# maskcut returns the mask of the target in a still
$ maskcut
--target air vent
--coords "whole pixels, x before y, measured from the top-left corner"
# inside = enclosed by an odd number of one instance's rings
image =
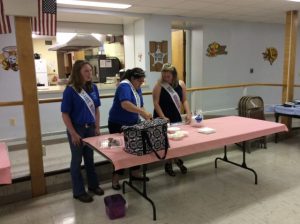
[[[52,40],[45,40],[45,45],[52,45]]]

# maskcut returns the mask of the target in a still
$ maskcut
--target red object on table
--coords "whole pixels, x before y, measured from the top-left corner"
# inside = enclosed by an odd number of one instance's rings
[[[2,142],[0,142],[0,184],[10,184],[12,183],[11,166],[8,154],[8,152],[6,144]]]
[[[235,116],[230,116],[226,117],[204,120],[203,123],[203,127],[207,127],[215,129],[216,132],[211,134],[202,134],[197,132],[198,128],[187,125],[180,126],[181,130],[188,131],[188,136],[178,141],[169,140],[170,146],[166,159],[176,158],[197,153],[215,149],[227,145],[233,144],[268,135],[280,132],[288,131],[287,127],[283,124],[267,121],[248,118]],[[130,154],[124,151],[122,147],[111,148],[107,149],[100,148],[99,142],[110,137],[122,138],[123,134],[112,134],[108,135],[105,135],[82,139],[87,143],[107,158],[112,162],[116,170],[159,161],[154,153],[149,154],[142,156],[138,156]],[[159,153],[163,153],[163,151],[159,151]]]

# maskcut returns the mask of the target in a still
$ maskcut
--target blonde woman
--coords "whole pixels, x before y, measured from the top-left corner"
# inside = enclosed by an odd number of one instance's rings
[[[186,88],[185,84],[182,80],[178,80],[177,69],[171,64],[168,63],[163,65],[161,72],[161,78],[154,87],[153,91],[154,115],[153,117],[159,117],[167,120],[171,123],[182,122],[181,114],[180,114],[182,105],[187,116],[186,117],[186,122],[189,123],[191,122],[191,114],[188,103],[186,93]],[[168,160],[165,164],[165,171],[168,175],[172,176],[176,175],[173,169],[172,164],[172,160]],[[183,174],[187,173],[187,169],[184,165],[181,159],[176,158],[174,160],[177,165],[180,169]]]

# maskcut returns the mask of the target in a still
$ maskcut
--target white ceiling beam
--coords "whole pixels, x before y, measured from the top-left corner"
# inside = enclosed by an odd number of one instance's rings
[[[38,10],[37,1],[35,0],[25,0],[27,1],[21,0],[3,0],[3,4],[4,10],[6,15],[17,16],[21,16],[30,17],[37,16]]]

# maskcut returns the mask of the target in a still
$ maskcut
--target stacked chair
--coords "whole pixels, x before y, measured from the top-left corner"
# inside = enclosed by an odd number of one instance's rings
[[[239,116],[251,118],[256,119],[265,120],[264,109],[264,104],[263,99],[259,96],[243,96],[239,101],[238,108],[238,112]],[[259,147],[260,148],[267,148],[266,137],[266,136],[263,137],[247,141],[246,144],[246,148],[247,152],[251,152],[250,150],[251,146],[255,145]]]

